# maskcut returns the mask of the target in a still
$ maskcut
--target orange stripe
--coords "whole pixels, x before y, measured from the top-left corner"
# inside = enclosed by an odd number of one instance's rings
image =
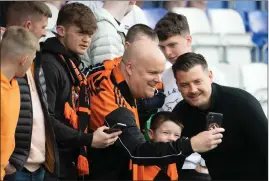
[[[78,110],[82,112],[88,113],[90,115],[91,114],[91,110],[90,110],[87,108],[83,107],[79,107]]]

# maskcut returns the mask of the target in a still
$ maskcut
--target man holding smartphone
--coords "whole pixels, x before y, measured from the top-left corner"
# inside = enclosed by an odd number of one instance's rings
[[[214,121],[225,130],[223,141],[217,148],[212,151],[202,154],[202,157],[206,160],[206,164],[210,173],[212,180],[267,180],[268,176],[268,121],[258,100],[250,94],[243,90],[235,88],[222,86],[211,82],[213,77],[212,72],[208,70],[208,66],[206,61],[202,55],[194,53],[186,53],[179,56],[172,67],[175,79],[179,90],[184,99],[176,105],[173,111],[178,114],[184,125],[183,136],[191,137],[204,130],[208,129],[206,125],[210,125]],[[206,119],[207,115],[211,115],[210,119]],[[223,120],[221,115],[223,115]]]
[[[224,129],[220,128],[209,131],[203,131],[190,139],[185,137],[180,138],[174,142],[164,143],[148,143],[145,139],[139,128],[139,122],[136,104],[136,99],[141,98],[149,98],[153,97],[157,84],[161,82],[161,75],[165,68],[165,58],[155,41],[150,40],[139,40],[131,44],[125,52],[120,63],[115,66],[112,70],[105,70],[91,75],[90,88],[91,117],[91,129],[95,130],[99,127],[105,125],[111,127],[117,123],[126,124],[126,128],[123,129],[123,133],[119,137],[119,141],[116,141],[114,145],[102,150],[98,149],[91,149],[91,172],[92,170],[91,178],[94,180],[103,180],[107,179],[124,180],[122,179],[130,180],[132,177],[131,170],[137,168],[133,164],[142,165],[153,165],[175,163],[180,156],[184,158],[194,152],[203,152],[211,150],[217,147],[221,140]],[[132,164],[129,163],[131,158]]]

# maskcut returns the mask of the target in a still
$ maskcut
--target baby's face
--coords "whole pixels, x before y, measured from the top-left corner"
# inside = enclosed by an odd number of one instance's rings
[[[152,141],[155,142],[168,142],[178,140],[176,139],[180,138],[182,130],[180,126],[171,121],[165,121],[164,123],[160,125],[161,126],[154,131],[153,132],[152,137]]]

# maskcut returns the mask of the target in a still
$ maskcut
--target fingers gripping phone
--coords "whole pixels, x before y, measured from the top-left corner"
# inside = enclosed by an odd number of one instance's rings
[[[222,125],[223,114],[219,113],[211,112],[209,112],[206,117],[206,129],[209,130],[217,128],[220,128]]]
[[[120,123],[116,123],[116,124],[112,126],[112,127],[107,130],[104,131],[105,133],[110,134],[115,132],[122,131],[125,127],[126,129],[126,124]]]

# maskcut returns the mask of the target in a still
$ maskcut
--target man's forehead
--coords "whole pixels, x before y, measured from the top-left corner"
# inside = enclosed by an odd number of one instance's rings
[[[143,67],[148,71],[155,72],[163,72],[165,69],[165,62],[160,62],[160,61],[158,62],[154,61],[156,62],[152,61],[150,64],[149,66],[149,64]]]
[[[198,79],[202,79],[204,77],[205,73],[205,72],[201,65],[198,65],[193,67],[187,71],[183,71],[181,70],[176,72],[176,76],[178,80],[179,80],[186,81],[184,80],[191,81],[193,81]],[[181,79],[185,79],[183,80]]]
[[[159,41],[159,45],[161,46],[165,46],[169,44],[178,43],[180,41],[185,39],[186,38],[180,35],[174,35],[176,36],[172,36],[168,38],[168,39],[163,41]]]

